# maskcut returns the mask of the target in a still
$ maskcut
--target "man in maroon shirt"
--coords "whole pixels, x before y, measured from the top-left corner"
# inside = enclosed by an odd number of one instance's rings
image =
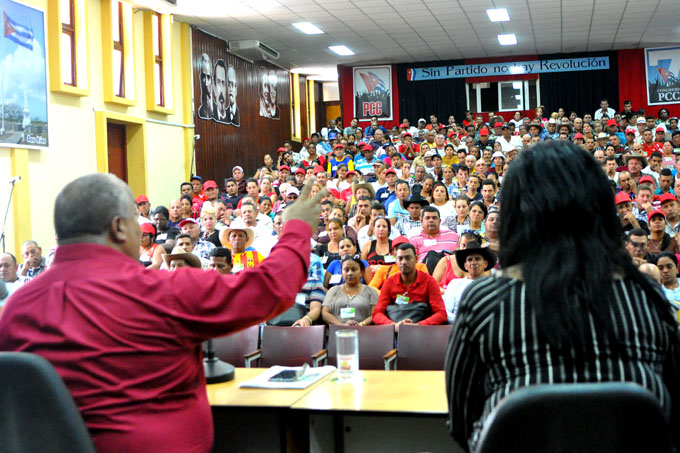
[[[427,273],[416,269],[417,260],[415,247],[410,242],[398,245],[396,252],[396,261],[400,272],[388,278],[383,285],[380,294],[376,307],[373,313],[373,323],[378,324],[394,324],[396,330],[403,324],[414,324],[414,320],[408,318],[395,321],[389,318],[387,312],[389,305],[402,305],[422,302],[430,305],[430,315],[416,323],[420,325],[434,325],[447,323],[447,316],[440,289],[436,280]]]
[[[31,352],[42,356],[52,363],[72,394],[90,432],[98,452],[210,452],[213,440],[213,425],[205,388],[201,343],[207,339],[225,335],[264,321],[287,310],[306,281],[309,264],[311,231],[318,225],[320,199],[327,193],[323,191],[309,199],[311,184],[306,187],[301,198],[284,213],[286,223],[276,249],[259,267],[230,275],[190,268],[170,272],[147,270],[138,262],[141,235],[134,198],[128,186],[111,174],[94,174],[79,178],[67,185],[56,198],[54,222],[59,241],[53,265],[41,277],[26,284],[11,296],[0,318],[0,350]],[[97,193],[97,204],[87,202],[92,193]]]

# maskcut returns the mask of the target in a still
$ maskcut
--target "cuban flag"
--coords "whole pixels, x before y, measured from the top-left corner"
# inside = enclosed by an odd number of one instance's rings
[[[370,71],[366,73],[359,73],[368,91],[371,92],[375,91],[386,92],[387,88],[385,82],[373,72]]]
[[[17,44],[27,48],[33,51],[33,40],[34,38],[32,30],[19,24],[13,20],[3,11],[4,32],[4,36]]]

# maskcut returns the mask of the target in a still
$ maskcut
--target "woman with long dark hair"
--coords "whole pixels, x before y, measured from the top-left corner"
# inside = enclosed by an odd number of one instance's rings
[[[669,418],[676,436],[680,428],[676,415],[680,406],[678,374],[678,325],[658,284],[639,272],[622,245],[622,229],[616,213],[612,192],[600,164],[585,151],[568,142],[550,141],[535,145],[520,154],[512,164],[504,181],[501,207],[500,254],[501,273],[475,281],[466,291],[455,321],[446,359],[447,391],[450,407],[450,425],[454,438],[464,447],[475,450],[485,420],[500,400],[514,390],[527,385],[582,382],[627,381],[638,383],[654,394]]]

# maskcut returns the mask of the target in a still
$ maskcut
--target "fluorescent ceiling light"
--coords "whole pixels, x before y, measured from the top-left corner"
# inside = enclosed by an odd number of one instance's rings
[[[342,56],[346,56],[355,55],[355,54],[356,53],[346,46],[342,45],[338,45],[334,46],[329,46],[330,50],[338,55]]]
[[[325,32],[313,24],[309,22],[300,22],[298,23],[293,23],[292,25],[299,30],[304,33],[309,35],[318,34],[322,34]]]
[[[512,34],[501,34],[497,36],[499,44],[504,46],[511,45],[516,45],[517,43],[517,39],[515,33],[510,33]]]
[[[498,8],[496,9],[487,9],[486,11],[489,18],[491,22],[501,22],[510,20],[508,12],[506,8]]]

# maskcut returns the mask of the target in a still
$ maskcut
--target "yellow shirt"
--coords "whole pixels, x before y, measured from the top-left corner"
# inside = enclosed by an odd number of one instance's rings
[[[233,266],[233,272],[237,272],[246,268],[252,268],[256,266],[266,258],[255,250],[248,250],[241,253],[233,254],[232,258]]]

